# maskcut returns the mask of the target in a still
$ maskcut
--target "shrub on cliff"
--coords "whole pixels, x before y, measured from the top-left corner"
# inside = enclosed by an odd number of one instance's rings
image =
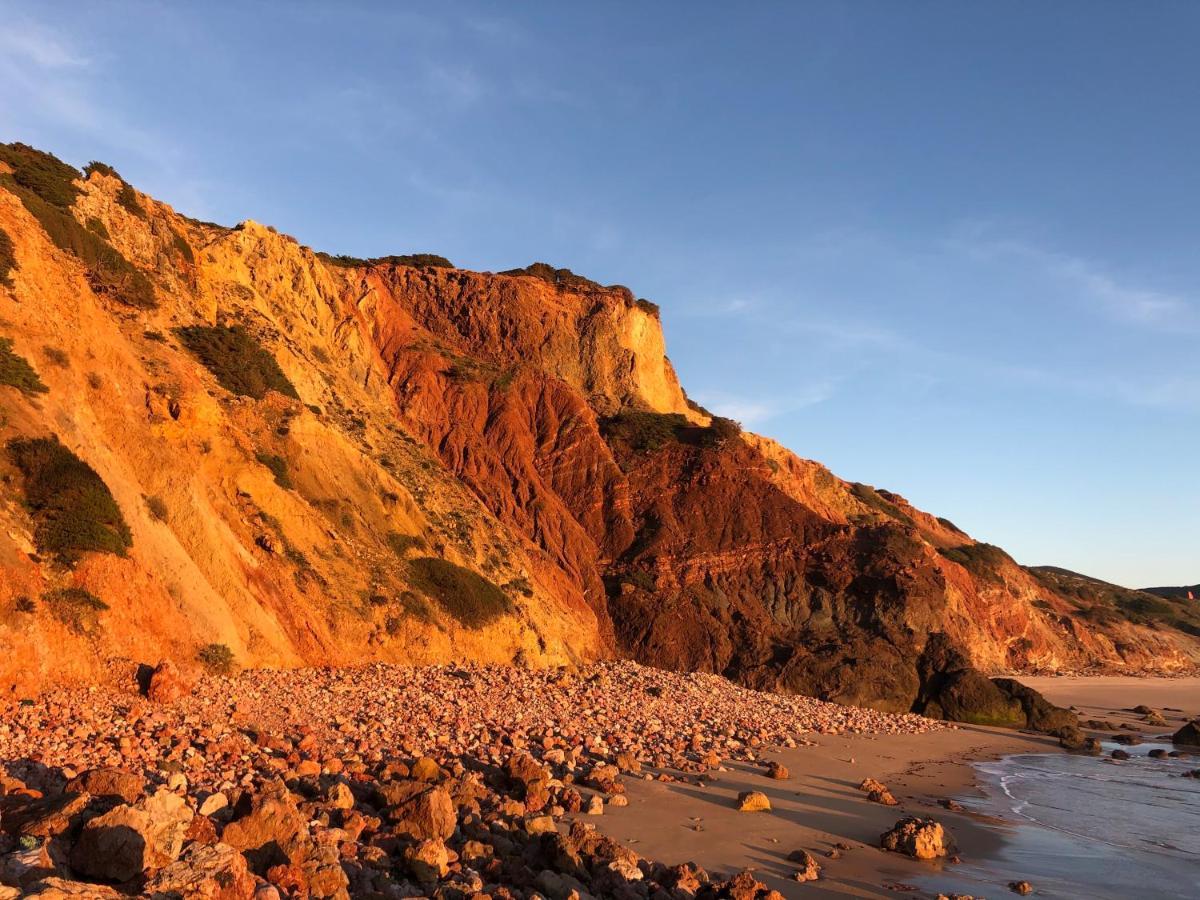
[[[11,284],[11,272],[18,268],[17,264],[14,247],[10,237],[4,230],[0,228],[0,284],[7,285]]]
[[[27,397],[36,393],[46,393],[48,389],[35,371],[24,358],[14,352],[11,339],[0,336],[0,384],[8,385],[20,389]]]
[[[105,552],[123,556],[132,544],[131,534],[120,509],[104,481],[90,466],[54,438],[14,439],[7,444],[8,453],[23,476],[26,502],[35,520],[35,540],[40,552],[51,554],[64,563],[73,564],[84,552]]]
[[[233,672],[235,665],[233,652],[227,645],[220,643],[211,643],[201,648],[197,654],[197,659],[211,674],[227,675]]]
[[[279,486],[290,491],[294,487],[290,477],[287,461],[281,455],[262,453],[256,453],[256,460],[271,471],[275,481]]]
[[[75,218],[70,209],[80,191],[74,182],[81,176],[77,170],[54,157],[23,144],[0,145],[0,159],[14,169],[11,174],[0,174],[0,185],[14,193],[56,246],[75,255],[86,267],[89,284],[96,293],[110,296],[117,301],[136,308],[150,308],[156,305],[153,287],[145,275],[131,264],[100,234],[86,227]]]
[[[274,390],[286,396],[298,399],[298,394],[273,357],[258,341],[240,326],[216,326],[196,325],[177,328],[176,332],[186,348],[196,356],[213,374],[222,387],[234,394],[262,399],[268,390]]]
[[[318,257],[327,263],[340,267],[353,268],[363,268],[374,265],[401,265],[420,268],[454,268],[453,263],[445,257],[430,253],[422,253],[399,255],[391,255],[367,259],[341,254],[334,255],[325,253],[317,253]]]
[[[994,579],[1000,567],[1006,562],[1012,562],[1011,557],[1000,548],[986,543],[976,543],[950,548],[940,548],[938,552],[944,557],[962,566],[977,577]]]
[[[51,614],[76,634],[89,635],[95,632],[99,625],[99,614],[109,609],[109,605],[86,589],[75,587],[69,587],[54,591],[42,598]]]
[[[503,590],[492,582],[473,571],[436,557],[420,557],[409,561],[409,579],[413,587],[434,599],[444,611],[469,628],[478,628],[511,611],[512,603]]]
[[[661,413],[638,410],[626,410],[600,421],[602,434],[610,443],[623,446],[634,452],[653,452],[673,442],[707,448],[719,447],[741,435],[741,425],[732,419],[714,416],[707,427],[692,424],[684,415],[677,413]]]

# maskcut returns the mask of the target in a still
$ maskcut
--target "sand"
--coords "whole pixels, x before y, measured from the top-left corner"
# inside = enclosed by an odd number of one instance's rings
[[[1076,706],[1090,714],[1094,711],[1107,713],[1126,710],[1142,704],[1161,710],[1181,711],[1181,715],[1200,716],[1200,677],[1174,678],[1146,678],[1127,676],[1100,676],[1096,677],[1024,677],[1021,681],[1044,694],[1048,700],[1062,706]]]
[[[817,746],[771,753],[765,758],[780,760],[791,772],[790,780],[772,781],[758,765],[734,764],[711,786],[629,781],[629,807],[608,809],[595,823],[613,838],[629,842],[640,854],[670,861],[692,860],[712,872],[726,873],[750,866],[759,878],[788,897],[893,897],[899,887],[936,873],[943,864],[923,863],[878,850],[879,835],[906,814],[934,816],[951,831],[962,856],[986,856],[1001,838],[993,824],[939,807],[938,799],[964,796],[974,791],[974,775],[967,761],[1026,752],[1049,752],[1057,746],[1051,738],[965,725],[958,729],[921,735],[822,737]],[[789,879],[795,867],[786,861],[787,854],[800,847],[814,853],[823,865],[822,879],[804,885]],[[901,804],[892,808],[869,802],[857,786],[867,775],[884,781]],[[739,813],[733,808],[734,797],[744,790],[759,790],[771,797],[772,811],[765,813]],[[824,854],[838,841],[853,846],[838,859],[827,859]]]
[[[758,877],[788,897],[893,897],[907,893],[903,886],[921,886],[912,896],[936,896],[927,889],[931,876],[952,875],[954,864],[918,862],[877,850],[879,834],[905,814],[933,816],[949,829],[964,860],[987,860],[1005,839],[1010,824],[967,813],[950,812],[938,805],[938,799],[979,795],[970,763],[1017,753],[1061,752],[1053,738],[984,727],[964,726],[954,730],[917,735],[820,737],[817,746],[768,754],[788,767],[792,777],[786,781],[771,781],[760,767],[737,763],[712,786],[629,782],[629,807],[609,810],[596,823],[614,838],[630,842],[640,854],[666,860],[692,860],[714,873],[752,866]],[[1162,711],[1172,726],[1200,712],[1200,678],[1054,677],[1020,679],[1058,704],[1078,707],[1082,718],[1096,717],[1118,723],[1141,722],[1129,709],[1142,703]],[[823,865],[821,880],[800,884],[789,879],[794,868],[785,857],[799,847],[814,853]],[[869,802],[856,786],[867,775],[887,783],[901,806],[890,808]],[[770,796],[773,809],[767,813],[738,813],[732,805],[738,791],[759,790]],[[1000,877],[995,884],[974,887],[990,896],[1008,896],[1007,881]],[[854,847],[834,861],[824,853],[837,841]]]

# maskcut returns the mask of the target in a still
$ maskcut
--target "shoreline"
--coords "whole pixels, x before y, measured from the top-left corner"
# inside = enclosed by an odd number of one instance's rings
[[[791,778],[781,781],[768,778],[763,767],[750,763],[732,763],[709,785],[629,780],[626,808],[607,807],[603,816],[591,820],[604,832],[649,857],[673,864],[691,860],[717,876],[752,867],[756,877],[786,897],[894,897],[896,892],[943,874],[952,877],[954,865],[946,860],[922,862],[878,849],[879,835],[907,814],[935,818],[948,829],[961,857],[980,863],[996,853],[1008,823],[963,810],[949,811],[937,802],[981,794],[972,763],[1019,753],[1059,752],[1055,738],[980,726],[961,725],[936,732],[912,735],[813,735],[816,746],[765,751],[761,761],[778,761],[789,769]],[[796,867],[786,857],[797,848],[811,852],[823,866],[820,880],[801,884],[790,878]],[[867,776],[887,783],[900,805],[890,807],[870,802],[857,786]],[[762,791],[772,800],[771,812],[742,814],[733,807],[737,793],[748,790]],[[850,845],[837,860],[825,855],[835,844]]]
[[[987,792],[973,765],[1023,753],[1064,754],[1053,736],[961,724],[919,735],[808,735],[817,746],[763,751],[759,762],[775,760],[788,767],[791,777],[783,782],[767,778],[763,764],[732,763],[709,786],[629,780],[627,808],[606,807],[604,816],[589,819],[603,831],[647,856],[671,864],[690,861],[725,877],[742,868],[753,868],[756,877],[787,897],[892,897],[912,890],[914,896],[936,896],[939,890],[1006,896],[1008,881],[1024,878],[1020,871],[1003,871],[999,852],[1019,830],[1039,826],[962,809],[952,812],[938,801],[983,799]],[[1200,711],[1200,678],[1142,678],[1123,676],[1022,678],[1056,704],[1076,707],[1083,722],[1094,717],[1150,735],[1167,733]],[[946,827],[970,873],[958,874],[950,861],[921,862],[878,850],[879,835],[906,814],[934,818]],[[796,849],[809,850],[823,866],[820,880],[800,884],[790,878],[796,867],[786,857]],[[885,782],[900,804],[894,808],[872,803],[856,787],[865,776]],[[739,813],[733,806],[738,791],[761,790],[772,800],[771,812]],[[1131,708],[1141,703],[1164,711],[1169,727],[1150,726]],[[837,860],[824,855],[836,842],[852,846]],[[1107,738],[1112,734],[1084,728]]]

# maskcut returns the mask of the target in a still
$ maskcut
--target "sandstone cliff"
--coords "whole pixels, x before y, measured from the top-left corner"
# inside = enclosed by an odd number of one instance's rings
[[[1183,607],[1134,615],[1110,598],[1081,597],[887,492],[845,482],[766,438],[743,433],[688,402],[666,357],[658,310],[628,292],[540,266],[497,276],[402,257],[371,262],[325,257],[254,221],[230,228],[195,221],[134,190],[105,165],[81,174],[28,147],[0,146],[0,501],[0,683],[21,692],[55,680],[101,678],[119,659],[270,665],[471,659],[548,665],[623,654],[664,666],[725,673],[746,683],[901,709],[913,708],[929,680],[929,636],[939,633],[984,671],[1187,668],[1200,659],[1200,644]]]

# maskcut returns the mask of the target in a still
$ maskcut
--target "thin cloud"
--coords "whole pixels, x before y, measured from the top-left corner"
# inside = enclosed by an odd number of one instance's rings
[[[975,259],[989,261],[1012,261],[1024,267],[1033,267],[1086,301],[1092,307],[1115,319],[1130,324],[1156,329],[1193,331],[1200,327],[1194,301],[1180,295],[1148,288],[1117,279],[1102,266],[1086,259],[1043,249],[1023,241],[1008,239],[991,240],[970,236],[948,240],[947,245]]]
[[[833,396],[834,386],[832,380],[822,380],[803,385],[798,385],[786,397],[772,398],[757,397],[753,398],[721,391],[704,391],[697,393],[696,398],[700,404],[717,415],[733,419],[748,427],[756,427],[775,417],[819,404]]]
[[[32,64],[44,69],[74,69],[89,66],[92,60],[66,42],[58,35],[42,27],[25,23],[9,23],[0,32],[0,51],[12,60],[18,59],[25,64]]]

